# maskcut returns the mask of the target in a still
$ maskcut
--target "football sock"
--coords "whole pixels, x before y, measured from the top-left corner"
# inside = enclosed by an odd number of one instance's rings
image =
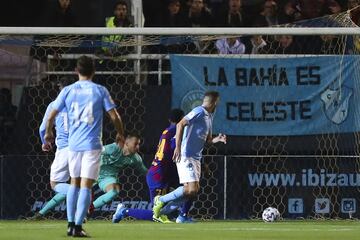
[[[135,218],[139,220],[152,220],[153,213],[152,210],[138,209],[126,209],[125,212],[126,216],[129,216]]]
[[[51,200],[46,203],[46,205],[38,212],[42,215],[44,215],[52,209],[59,205],[66,199],[66,195],[61,193],[57,193]]]
[[[80,188],[77,187],[73,185],[70,185],[68,191],[66,199],[67,203],[67,216],[68,222],[74,222],[75,220],[75,216],[76,206],[78,198]]]
[[[87,188],[80,188],[79,195],[76,208],[75,221],[75,225],[82,225],[83,222],[85,217],[87,214],[91,201],[91,189]]]
[[[95,209],[102,207],[104,205],[112,200],[118,195],[118,191],[114,190],[111,190],[97,198],[93,203]]]
[[[67,183],[59,183],[54,187],[54,191],[57,191],[55,192],[60,193],[66,195],[68,191],[68,189],[70,185]]]
[[[180,214],[183,216],[187,216],[189,212],[191,207],[192,207],[193,201],[194,200],[188,200],[184,202],[181,209]]]
[[[167,215],[177,210],[183,205],[183,201],[172,201],[168,203],[161,209],[160,214],[163,215]]]
[[[168,202],[176,200],[180,200],[183,196],[184,195],[183,190],[183,188],[185,187],[181,186],[179,187],[173,191],[167,194],[160,197],[159,200],[164,203],[168,203]]]

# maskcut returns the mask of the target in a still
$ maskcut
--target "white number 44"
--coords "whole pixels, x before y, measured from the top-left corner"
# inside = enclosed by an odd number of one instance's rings
[[[80,122],[83,122],[89,124],[87,125],[92,125],[94,120],[93,113],[93,104],[92,102],[88,102],[82,112],[79,111],[79,103],[77,102],[73,102],[71,106],[72,110],[73,108],[74,116],[74,124],[76,127],[79,126]]]

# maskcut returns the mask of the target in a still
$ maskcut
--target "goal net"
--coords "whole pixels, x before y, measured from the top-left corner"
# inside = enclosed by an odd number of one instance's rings
[[[128,132],[138,132],[143,138],[141,150],[145,164],[149,166],[152,160],[160,133],[167,125],[167,115],[172,107],[181,107],[186,113],[201,102],[202,94],[208,90],[219,90],[222,99],[215,116],[214,133],[224,132],[229,135],[228,144],[207,146],[204,152],[201,191],[191,211],[196,218],[217,219],[260,218],[263,209],[269,206],[278,208],[284,218],[346,218],[359,217],[360,181],[359,140],[359,72],[358,67],[360,44],[357,17],[350,12],[270,28],[228,29],[41,29],[22,29],[0,28],[1,87],[11,88],[12,103],[17,106],[16,115],[1,118],[2,129],[0,153],[1,167],[1,218],[29,217],[40,210],[53,194],[49,184],[49,170],[54,154],[42,154],[38,129],[47,106],[58,95],[57,82],[60,78],[76,78],[74,70],[76,59],[85,54],[95,58],[97,71],[94,81],[107,87],[116,102]],[[128,167],[119,173],[121,192],[116,200],[95,211],[94,217],[109,217],[115,210],[117,203],[124,202],[129,207],[151,209],[145,177]],[[110,144],[116,136],[111,125],[107,119],[104,123],[104,144]],[[65,218],[65,204],[64,202],[46,215],[55,218]],[[95,188],[96,196],[103,194]]]

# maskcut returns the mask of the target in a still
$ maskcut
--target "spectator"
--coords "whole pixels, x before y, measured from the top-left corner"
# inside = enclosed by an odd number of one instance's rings
[[[245,52],[245,45],[237,38],[223,38],[225,39],[220,39],[216,41],[216,47],[217,49],[219,54],[244,54]]]
[[[40,25],[44,27],[75,27],[77,26],[75,16],[71,8],[71,0],[57,0],[55,3],[46,8],[46,10],[42,16],[41,17],[41,21]]]
[[[341,6],[337,1],[333,0],[329,0],[328,3],[328,10],[330,13],[331,14],[336,14],[341,12],[342,10]]]
[[[284,11],[280,12],[279,21],[280,24],[290,23],[300,20],[302,16],[298,7],[298,5],[294,5],[292,1],[290,1],[284,4],[286,5],[283,6],[283,10]]]
[[[277,3],[273,0],[268,0],[264,3],[262,12],[260,13],[260,17],[256,20],[254,20],[259,22],[255,25],[258,26],[270,26],[277,25],[279,24],[278,15],[277,9],[278,9]]]
[[[58,0],[45,8],[47,10],[40,17],[40,21],[39,25],[43,27],[77,27],[75,17],[71,9],[71,0]],[[31,56],[43,62],[47,61],[47,55],[53,55],[55,59],[50,65],[54,66],[58,65],[56,60],[60,58],[61,54],[68,50],[67,48],[54,47],[36,46],[32,45],[30,51],[30,56]],[[34,36],[34,42],[46,42],[48,37],[49,36]]]
[[[212,16],[208,9],[206,7],[205,9],[204,0],[191,0],[191,5],[189,9],[185,18],[185,25],[191,27],[208,27],[212,26]]]
[[[168,0],[168,4],[167,6],[166,13],[165,14],[161,14],[161,20],[162,26],[167,27],[181,27],[185,25],[183,16],[181,14],[181,5],[179,0]]]
[[[122,0],[120,0],[115,4],[114,11],[114,16],[106,18],[105,23],[107,28],[126,27],[130,27],[133,25],[128,17],[128,6],[126,2]],[[111,45],[111,47],[104,47],[102,48],[105,53],[105,54],[109,55],[120,54],[124,54],[128,53],[128,49],[125,47],[118,47],[118,43],[124,39],[124,35],[110,35],[108,36],[104,36],[103,38],[103,42],[107,44]]]
[[[225,7],[225,10],[218,12],[216,19],[215,17],[216,24],[217,26],[222,27],[245,27],[250,26],[248,17],[246,16],[245,15],[242,9],[242,0],[228,0],[228,5],[226,9]]]
[[[251,46],[252,44],[251,52],[249,53],[254,54],[259,54],[260,51],[261,53],[261,49],[265,47],[266,45],[267,47],[267,44],[265,40],[263,39],[261,35],[255,35],[257,36],[252,36],[250,40],[251,42]]]
[[[301,15],[301,19],[311,19],[315,18],[320,17],[327,14],[333,14],[341,12],[341,7],[339,3],[337,1],[333,0],[293,0],[287,5],[287,9],[289,13],[298,11]]]
[[[265,54],[295,54],[299,53],[299,48],[294,40],[293,36],[289,35],[282,35],[272,44],[268,44],[264,47],[260,49],[260,53]]]
[[[320,50],[320,54],[332,54],[336,55],[343,52],[345,51],[341,48],[344,48],[345,44],[341,41],[344,41],[342,40],[337,37],[333,35],[321,35],[320,37],[322,41],[322,44]]]

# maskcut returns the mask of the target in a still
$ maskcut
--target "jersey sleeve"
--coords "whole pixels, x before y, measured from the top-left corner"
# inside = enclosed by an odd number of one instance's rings
[[[60,93],[57,97],[55,101],[53,103],[52,108],[53,110],[57,110],[59,113],[65,106],[65,102],[67,94],[69,90],[68,86],[67,88],[66,86]]]
[[[176,141],[174,133],[172,133],[168,132],[166,136],[166,140],[165,145],[163,149],[164,159],[168,161],[172,161],[173,153],[174,155],[174,150],[176,146]]]
[[[51,110],[53,109],[52,107],[52,103],[50,103],[47,108],[41,124],[39,128],[39,133],[42,144],[46,143],[45,142],[44,137],[46,129],[46,124],[48,116],[49,115]]]
[[[105,87],[102,87],[103,93],[103,106],[106,112],[107,112],[116,107],[115,103],[114,102],[108,91]]]
[[[184,118],[190,123],[194,121],[198,118],[203,114],[203,111],[201,107],[197,107],[195,108],[187,114]]]
[[[105,145],[103,148],[102,154],[111,155],[119,148],[116,143],[112,143],[112,144]]]
[[[142,159],[140,155],[139,154],[135,154],[136,161],[134,161],[133,166],[133,167],[143,175],[145,175],[146,174],[148,170],[144,164]]]

